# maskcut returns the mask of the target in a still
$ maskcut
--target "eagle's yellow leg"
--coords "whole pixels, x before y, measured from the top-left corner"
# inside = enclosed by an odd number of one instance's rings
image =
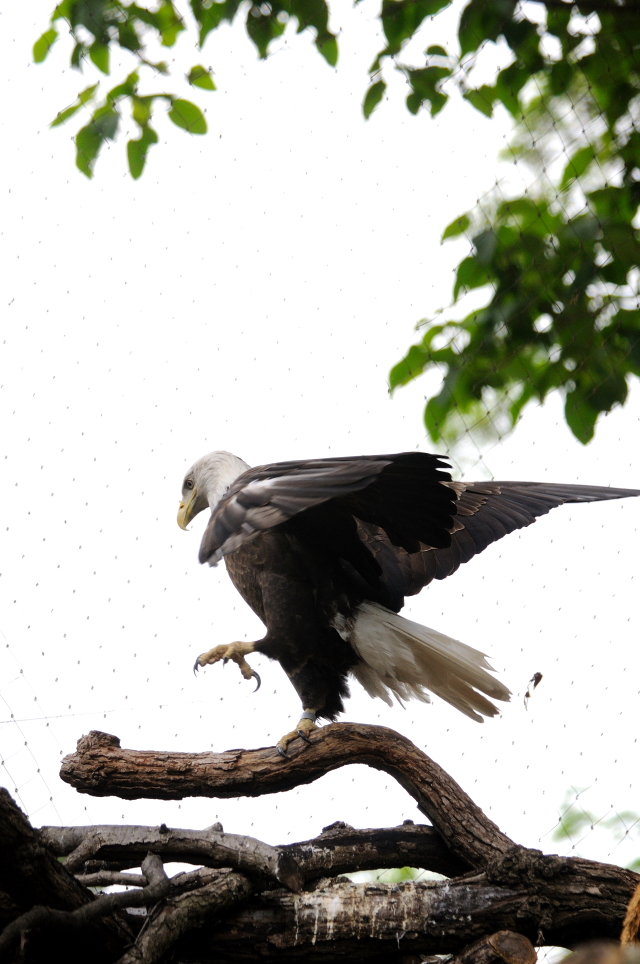
[[[247,680],[255,678],[257,682],[256,691],[261,685],[260,677],[256,671],[252,669],[244,657],[248,654],[255,651],[255,642],[236,641],[229,644],[223,644],[215,647],[197,657],[194,666],[194,674],[202,666],[209,664],[214,664],[221,660],[225,663],[230,659],[239,666],[242,676]]]
[[[316,716],[316,711],[305,709],[300,720],[294,730],[284,735],[277,743],[276,748],[279,754],[283,757],[288,757],[286,750],[290,743],[295,739],[299,737],[310,744],[309,733],[319,728],[315,724]]]

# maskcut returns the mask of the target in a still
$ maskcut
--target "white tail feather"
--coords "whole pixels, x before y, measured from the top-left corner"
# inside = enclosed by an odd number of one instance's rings
[[[486,670],[493,671],[483,653],[459,641],[407,619],[376,603],[363,602],[358,608],[349,641],[363,661],[351,671],[371,697],[381,698],[391,706],[391,693],[401,700],[416,699],[429,703],[428,689],[474,720],[483,722],[483,716],[494,716],[499,709],[482,694],[504,701],[509,701],[510,691]]]

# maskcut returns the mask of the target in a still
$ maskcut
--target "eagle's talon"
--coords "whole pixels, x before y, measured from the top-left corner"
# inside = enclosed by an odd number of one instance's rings
[[[315,723],[315,711],[305,710],[295,729],[283,736],[278,742],[276,747],[280,755],[285,758],[290,759],[285,750],[295,739],[300,738],[309,745],[313,744],[308,735],[312,730],[318,729]],[[310,717],[313,712],[314,720]]]
[[[261,685],[261,678],[258,673],[254,670],[252,672],[252,677],[256,679],[257,683],[257,684],[253,692],[256,693],[259,689]]]
[[[260,677],[249,665],[244,658],[247,653],[255,652],[255,644],[237,641],[230,644],[219,645],[206,652],[199,655],[194,665],[194,674],[196,674],[199,668],[208,665],[213,665],[221,661],[224,666],[230,660],[237,664],[243,677],[248,680],[255,676],[258,680],[257,690],[260,684]]]

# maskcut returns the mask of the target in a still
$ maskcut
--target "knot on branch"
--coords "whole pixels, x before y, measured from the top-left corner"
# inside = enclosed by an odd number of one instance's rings
[[[86,752],[100,748],[110,748],[119,749],[121,746],[120,740],[117,736],[100,731],[92,730],[87,734],[82,736],[77,742],[77,751],[81,753]]]
[[[344,830],[352,830],[355,828],[343,821],[338,820],[322,828],[321,836],[324,836],[338,833]]]
[[[545,855],[539,850],[519,846],[515,846],[506,852],[488,863],[485,870],[486,877],[489,882],[505,885],[527,882],[534,883],[539,880],[550,880],[560,875],[568,872],[569,868],[566,860],[554,855]]]

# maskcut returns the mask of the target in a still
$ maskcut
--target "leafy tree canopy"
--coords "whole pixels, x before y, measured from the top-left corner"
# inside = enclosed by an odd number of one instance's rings
[[[373,57],[362,109],[367,119],[384,99],[389,70],[401,71],[409,87],[405,105],[413,115],[424,109],[435,117],[457,91],[473,108],[490,117],[499,106],[513,115],[515,132],[508,154],[528,171],[525,191],[497,190],[472,212],[460,213],[443,233],[443,239],[467,236],[472,251],[457,268],[452,304],[441,317],[420,321],[421,338],[389,374],[392,391],[435,367],[442,375],[442,389],[426,403],[425,423],[432,440],[451,442],[469,430],[506,432],[515,425],[528,401],[543,402],[553,389],[564,394],[567,425],[583,444],[593,437],[598,416],[625,402],[632,377],[640,375],[639,240],[635,225],[640,197],[639,69],[640,65],[640,0],[543,0],[523,4],[515,0],[472,0],[461,10],[457,51],[430,44],[418,63],[407,56],[408,44],[452,0],[381,0],[379,16],[385,44]],[[65,123],[83,108],[91,110],[90,119],[75,135],[78,168],[90,178],[102,145],[116,136],[124,109],[129,109],[140,133],[127,144],[129,170],[134,179],[142,175],[150,147],[159,140],[151,122],[158,101],[165,103],[172,123],[193,134],[207,133],[205,116],[198,105],[168,93],[140,94],[141,71],[168,74],[167,63],[145,58],[150,39],[171,48],[183,31],[197,30],[199,47],[223,24],[243,16],[247,34],[263,59],[292,20],[298,32],[313,30],[317,50],[331,66],[338,60],[338,40],[330,28],[330,10],[326,0],[267,0],[259,5],[237,0],[190,0],[188,21],[170,0],[148,6],[120,0],[63,0],[52,13],[50,25],[34,45],[34,60],[43,62],[65,25],[72,37],[70,63],[79,70],[87,60],[109,76],[112,48],[124,48],[134,59],[135,69],[105,94],[93,83],[51,125]],[[476,68],[491,44],[508,48],[510,60],[491,83],[474,84]],[[191,85],[204,91],[216,90],[210,70],[197,63],[187,76]],[[461,318],[453,316],[472,291],[473,307]]]

